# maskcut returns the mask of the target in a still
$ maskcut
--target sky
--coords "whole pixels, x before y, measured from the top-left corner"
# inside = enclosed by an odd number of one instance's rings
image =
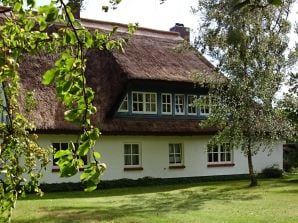
[[[181,23],[188,27],[192,30],[196,30],[198,26],[198,16],[195,16],[191,11],[191,6],[197,6],[197,0],[168,0],[164,3],[160,5],[160,0],[122,0],[117,9],[115,10],[110,10],[106,13],[100,8],[104,5],[108,5],[110,0],[84,0],[84,8],[81,13],[81,17],[91,19],[109,21],[127,24],[128,23],[138,23],[140,27],[144,27],[149,28],[163,30],[168,30],[176,24],[174,23]],[[42,5],[50,2],[50,0],[37,0],[37,5]]]
[[[84,0],[84,9],[81,13],[81,17],[91,19],[109,21],[127,24],[128,23],[138,23],[140,27],[152,28],[162,30],[168,30],[176,24],[174,23],[181,23],[190,28],[191,30],[190,36],[192,41],[199,26],[199,17],[191,12],[191,7],[196,8],[198,0],[166,0],[164,4],[160,4],[160,0],[122,0],[117,9],[115,10],[110,10],[106,13],[100,8],[104,5],[109,5],[109,0]],[[290,16],[290,20],[297,21],[298,3],[294,6]],[[36,0],[39,5],[45,4],[50,2],[50,0]],[[298,37],[291,34],[291,40],[290,46],[294,46],[294,39],[297,39]]]

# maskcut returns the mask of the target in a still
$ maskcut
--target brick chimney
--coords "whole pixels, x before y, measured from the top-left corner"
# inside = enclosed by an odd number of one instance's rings
[[[189,42],[190,38],[190,29],[188,27],[184,27],[184,24],[178,23],[176,23],[174,27],[170,28],[170,31],[174,32],[178,32],[182,38]]]

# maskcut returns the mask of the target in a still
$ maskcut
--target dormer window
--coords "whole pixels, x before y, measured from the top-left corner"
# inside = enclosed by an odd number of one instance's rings
[[[200,115],[209,115],[211,112],[211,98],[208,96],[200,96],[201,100],[200,109]]]
[[[185,113],[185,96],[182,94],[179,94],[175,95],[175,114],[178,115],[184,115]]]
[[[118,111],[121,112],[128,112],[128,95],[126,95],[121,104]]]
[[[187,98],[187,114],[190,115],[197,115],[197,108],[194,103],[197,98],[197,96],[195,95],[188,95]]]
[[[155,114],[157,113],[157,95],[156,93],[148,92],[132,92],[132,112],[135,113]]]
[[[172,94],[168,93],[162,93],[161,96],[161,100],[162,114],[172,114]]]

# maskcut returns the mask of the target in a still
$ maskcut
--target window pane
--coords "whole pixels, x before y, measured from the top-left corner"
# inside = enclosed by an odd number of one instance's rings
[[[137,155],[132,155],[132,165],[139,165],[139,156]]]
[[[180,154],[176,154],[175,158],[176,162],[177,163],[181,163],[181,158]]]
[[[225,161],[226,161],[225,157],[225,153],[220,153],[220,161],[224,162]]]
[[[176,144],[175,149],[175,153],[176,153],[180,154],[181,152],[181,144]]]
[[[174,154],[170,154],[169,157],[169,161],[171,164],[175,163]]]
[[[216,145],[212,147],[214,148],[212,149],[214,153],[217,153],[218,151],[218,146]]]
[[[68,148],[68,143],[61,143],[61,150],[67,150]]]
[[[129,144],[125,144],[124,147],[124,154],[131,154],[131,145]]]
[[[129,155],[125,155],[124,157],[124,161],[125,165],[131,165],[131,156]]]
[[[213,162],[212,156],[213,158],[212,153],[208,153],[208,162]]]
[[[52,146],[54,149],[54,151],[56,151],[60,150],[60,143],[53,143]]]
[[[226,161],[229,162],[231,161],[231,153],[229,152],[227,153],[226,154]]]
[[[169,153],[174,153],[174,151],[173,144],[169,144]]]
[[[139,154],[139,145],[137,144],[132,144],[132,154]]]
[[[218,153],[213,153],[213,162],[218,162]]]

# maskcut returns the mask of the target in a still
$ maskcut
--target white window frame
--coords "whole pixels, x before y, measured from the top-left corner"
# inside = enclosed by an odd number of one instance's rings
[[[128,112],[129,110],[128,95],[127,93],[126,95],[122,101],[119,107],[118,111],[121,112]],[[126,105],[127,109],[122,109],[122,107],[126,102],[127,106]]]
[[[67,145],[67,146],[66,150],[68,148],[69,144],[69,142],[63,142],[59,141],[61,142],[54,141],[56,142],[52,142],[51,145],[53,149],[53,151],[52,164],[53,168],[57,168],[58,170],[59,166],[54,162],[54,156],[57,151],[54,147],[53,144],[59,144],[59,150],[61,150],[62,146],[62,144]],[[86,162],[85,162],[83,167],[86,167],[88,165],[89,161],[89,158],[87,153],[86,158]],[[75,145],[78,143],[74,143]],[[82,157],[81,159],[84,161]]]
[[[185,95],[183,94],[175,94],[174,100],[175,104],[174,109],[175,107],[175,115],[185,115],[185,106],[186,108],[185,103]],[[177,103],[176,97],[183,97],[183,104]],[[177,107],[175,106],[180,106],[183,105],[183,109],[182,113],[181,111],[177,111]]]
[[[232,147],[231,149],[228,143],[222,143],[224,144],[210,145],[213,148],[208,148],[207,151],[207,163],[210,164],[229,164],[233,163],[233,152],[234,154]],[[230,160],[228,161],[227,162],[226,157],[229,152],[230,156]],[[217,160],[219,161],[214,161],[214,154],[217,154]],[[212,161],[209,161],[209,157],[210,153],[212,156]],[[216,146],[218,150],[216,151],[218,152],[214,152],[214,146]],[[221,156],[223,153],[225,158],[223,160]],[[228,147],[228,151],[227,149]]]
[[[153,92],[145,92],[133,91],[131,94],[132,97],[131,102],[132,109],[132,113],[137,114],[157,114],[157,93]],[[146,104],[148,104],[148,103],[146,100],[146,95],[148,95],[149,93],[151,99],[151,95],[154,95],[155,99],[155,111],[146,111]],[[135,111],[134,108],[134,103],[137,103],[142,105],[142,111]],[[141,94],[142,96],[142,101],[134,101],[134,94]],[[150,104],[152,105],[151,101],[149,103]]]
[[[161,113],[164,114],[171,115],[172,113],[172,94],[170,93],[162,93],[161,96]],[[170,104],[170,111],[163,111],[163,106],[165,105],[167,109],[168,104],[169,106]],[[167,95],[168,96],[170,97],[170,101],[168,103],[167,99]],[[163,96],[166,96],[166,101],[164,102],[163,100]]]
[[[192,104],[194,103],[189,101],[189,97],[193,97],[194,98],[193,101],[197,100],[197,95],[187,95],[187,114],[190,115],[196,116],[197,114],[197,110],[198,112],[197,106],[196,106]],[[195,109],[195,110],[194,114],[193,112],[189,112],[189,109]]]
[[[124,166],[125,168],[134,167],[141,167],[142,163],[142,155],[141,144],[139,143],[132,143],[128,142],[130,143],[123,143],[123,158]],[[125,162],[125,158],[126,156],[130,156],[130,161],[132,164],[132,157],[134,156],[137,155],[138,157],[138,159],[139,163],[135,165],[131,164],[126,165]],[[138,145],[138,153],[132,153],[132,145]],[[130,145],[131,153],[125,153],[125,145]]]
[[[169,166],[183,166],[184,164],[184,148],[183,143],[169,143],[168,146],[169,162]],[[175,148],[176,145],[179,145],[180,147],[180,153],[176,153]],[[180,161],[182,162],[176,162],[176,155],[179,154],[180,154]],[[171,163],[170,158],[171,153],[174,157],[174,163]],[[171,150],[171,145],[174,145],[173,149],[175,150],[173,152],[169,151]]]
[[[202,98],[201,103],[199,107],[200,115],[205,116],[206,116],[210,115],[212,111],[211,110],[212,105],[211,102],[211,98],[207,95],[201,95],[200,98]],[[206,112],[206,111],[208,107],[208,112]]]

